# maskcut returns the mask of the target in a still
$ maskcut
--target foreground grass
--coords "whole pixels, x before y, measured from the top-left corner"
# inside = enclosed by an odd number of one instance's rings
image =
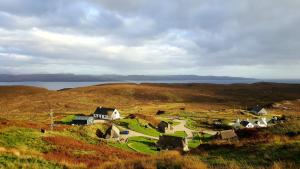
[[[240,147],[227,147],[217,146],[208,150],[203,151],[198,157],[202,160],[206,162],[213,167],[220,168],[234,164],[234,165],[239,166],[243,168],[251,168],[270,167],[273,163],[277,161],[277,162],[281,161],[283,162],[292,164],[299,167],[300,165],[300,145],[299,141],[294,143],[278,144],[265,144],[251,145]]]
[[[0,154],[0,168],[11,169],[22,168],[41,169],[49,168],[54,169],[62,169],[67,167],[65,167],[57,164],[40,158],[34,157],[20,157],[15,155],[9,154],[3,153],[5,154]]]
[[[33,129],[25,128],[12,127],[4,129],[0,133],[0,146],[12,148],[18,148],[35,150],[41,152],[45,152],[52,148],[51,147],[51,146],[42,141],[43,133],[37,130]]]

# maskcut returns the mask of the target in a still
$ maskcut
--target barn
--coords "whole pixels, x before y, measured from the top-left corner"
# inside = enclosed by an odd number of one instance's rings
[[[90,116],[75,116],[75,117],[71,122],[72,125],[90,125],[94,123],[94,118]]]

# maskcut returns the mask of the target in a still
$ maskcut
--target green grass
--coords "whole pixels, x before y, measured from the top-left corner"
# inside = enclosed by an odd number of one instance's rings
[[[134,150],[127,145],[127,143],[119,143],[114,141],[110,141],[109,143],[108,141],[108,145],[118,148],[129,151],[136,151]]]
[[[200,136],[194,136],[196,137],[192,137],[194,138],[188,142],[189,149],[190,148],[197,148],[202,142]]]
[[[42,142],[43,133],[37,130],[25,128],[10,127],[0,132],[0,146],[7,147],[20,148],[33,149],[41,152],[45,152],[52,148],[52,147],[43,141]]]
[[[198,126],[196,121],[189,118],[185,118],[186,122],[186,127],[193,130],[196,129],[198,129]]]
[[[168,135],[181,137],[187,137],[187,135],[185,131],[176,131],[175,133],[169,134],[165,134]]]
[[[64,124],[70,124],[75,117],[75,115],[69,115],[61,119],[61,122]]]
[[[34,157],[19,157],[14,155],[8,154],[0,154],[0,168],[10,169],[21,168],[41,169],[48,168],[54,169],[58,169],[67,168],[59,165],[49,161],[46,161],[46,160]]]
[[[156,141],[148,139],[144,137],[131,137],[128,142],[128,146],[138,152],[149,154],[154,154],[158,152],[156,147],[155,144]]]
[[[163,118],[160,120],[167,122],[173,126],[179,125],[181,123],[167,118]]]
[[[135,131],[141,133],[145,134],[146,135],[157,137],[159,137],[160,133],[155,129],[153,128],[148,125],[146,125],[147,126],[146,128],[144,123],[146,122],[139,122],[138,119],[122,119],[117,122],[120,125]]]
[[[127,143],[121,143],[114,141],[112,141],[108,142],[109,145],[114,147],[129,151],[134,151],[147,154],[154,154],[158,152],[156,147],[155,145],[156,141],[154,140],[149,139],[144,137],[139,136],[137,137],[133,137],[129,138]]]

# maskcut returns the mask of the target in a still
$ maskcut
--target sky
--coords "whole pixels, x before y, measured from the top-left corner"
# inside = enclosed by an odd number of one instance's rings
[[[133,74],[156,75],[206,75],[263,78],[282,78],[291,79],[300,78],[300,0],[294,0],[165,0],[0,0],[0,74],[66,73],[99,75],[104,74],[119,74],[124,75]]]

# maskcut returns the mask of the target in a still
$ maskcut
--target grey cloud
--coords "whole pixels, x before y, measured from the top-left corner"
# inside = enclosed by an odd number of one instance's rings
[[[0,2],[0,54],[1,67],[13,66],[18,67],[27,68],[29,73],[31,66],[33,71],[52,71],[47,69],[50,65],[55,65],[57,71],[61,70],[61,66],[68,64],[70,72],[81,73],[73,67],[80,67],[86,73],[91,71],[107,73],[111,72],[118,73],[150,72],[178,74],[200,74],[211,73],[215,69],[223,69],[225,75],[250,76],[259,76],[259,71],[265,76],[274,76],[280,71],[280,76],[284,74],[282,69],[287,65],[295,65],[300,64],[300,29],[300,14],[298,10],[300,6],[300,2],[296,0],[267,0],[263,1],[255,0],[240,1],[236,0],[223,1],[217,0],[171,0],[161,1],[155,0],[151,1],[145,0],[89,0],[85,1],[79,0],[47,0],[43,1],[37,0],[5,0]],[[21,57],[30,55],[31,59],[25,60],[11,61],[17,57]],[[35,34],[35,29],[46,33],[39,36]],[[252,70],[255,75],[245,73]],[[232,71],[238,68],[242,71]],[[300,69],[294,71],[300,74]],[[68,38],[62,35],[71,35]],[[80,38],[76,40],[72,40],[76,37]],[[47,68],[41,68],[42,64]],[[288,76],[298,76],[293,74]]]

